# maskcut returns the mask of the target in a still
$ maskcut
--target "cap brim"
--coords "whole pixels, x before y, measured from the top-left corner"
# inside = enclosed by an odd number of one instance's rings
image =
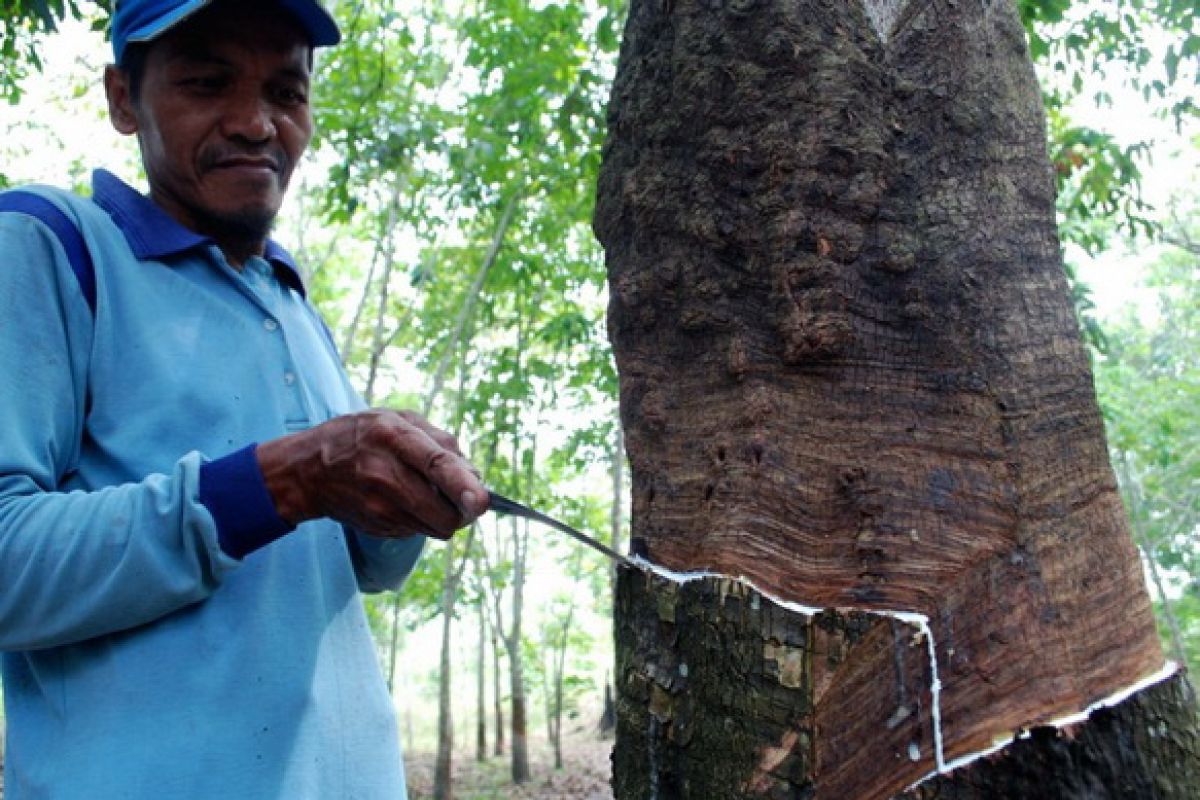
[[[342,41],[340,30],[332,16],[321,4],[312,0],[279,0],[279,6],[290,12],[301,25],[313,47],[330,46]],[[192,0],[180,4],[177,8],[166,14],[130,31],[124,38],[115,54],[119,64],[128,45],[153,41],[184,22],[198,12],[211,4],[214,0]]]
[[[336,22],[323,5],[312,0],[281,0],[280,5],[292,12],[300,22],[307,33],[311,44],[315,47],[334,45],[341,41],[341,34]]]
[[[151,41],[159,37],[172,28],[180,24],[199,11],[210,4],[213,0],[191,0],[181,4],[171,12],[158,17],[143,25],[130,30],[125,37],[125,43],[143,43]]]

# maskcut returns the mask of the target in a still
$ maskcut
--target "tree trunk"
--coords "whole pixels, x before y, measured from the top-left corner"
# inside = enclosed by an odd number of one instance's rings
[[[395,223],[402,183],[397,186],[388,209],[388,226],[382,233],[384,237],[383,257],[383,269],[379,285],[376,316],[369,357],[366,384],[363,391],[363,399],[368,406],[373,405],[375,397],[375,388],[383,355],[387,346],[385,331],[386,322],[390,315],[390,294],[392,273],[395,267]]]
[[[531,777],[529,767],[527,733],[527,715],[526,710],[527,698],[525,689],[523,663],[518,651],[514,656],[514,652],[519,650],[519,645],[509,645],[511,704],[511,776],[514,783],[519,784],[527,782]]]
[[[602,712],[598,725],[598,731],[602,739],[605,738],[616,728],[616,716],[615,703],[613,697],[611,685],[606,674],[604,689],[604,696]]]
[[[503,704],[501,660],[501,648],[500,639],[495,627],[492,625],[491,636],[491,647],[493,658],[494,728],[496,732],[494,751],[494,756],[503,756],[505,747],[505,730]]]
[[[1076,712],[1164,668],[1148,598],[1107,455],[1103,428],[1061,264],[1040,94],[1012,2],[934,0],[634,0],[615,81],[595,225],[606,249],[611,291],[609,326],[620,372],[622,416],[632,471],[632,550],[669,570],[713,573],[688,584],[622,569],[618,594],[618,736],[614,761],[617,797],[746,797],[887,798],[1012,734]],[[1091,763],[1079,762],[1079,782],[1102,781]]]
[[[543,684],[543,706],[544,710],[547,741],[553,746],[554,740],[553,678],[552,673],[551,660],[547,652],[543,649],[541,669],[544,677]],[[543,641],[542,646],[545,648],[547,642]]]
[[[511,584],[512,622],[506,633],[503,629],[500,595],[497,590],[494,594],[494,614],[509,663],[511,718],[511,776],[514,783],[521,784],[530,780],[527,737],[527,704],[522,647],[522,628],[523,622],[525,570],[528,540],[527,524],[514,516],[510,521],[513,539],[512,580]],[[519,463],[520,458],[514,458],[514,463]]]
[[[1130,514],[1132,535],[1145,561],[1151,584],[1155,591],[1163,619],[1167,624],[1171,646],[1171,656],[1183,665],[1187,663],[1186,652],[1179,623],[1171,599],[1166,590],[1159,568],[1159,555],[1155,544],[1147,534],[1146,527],[1151,521],[1141,500],[1140,485],[1129,466],[1127,453],[1120,452],[1116,465],[1121,483],[1126,487],[1127,504]],[[1177,527],[1177,531],[1195,527],[1190,514]]]
[[[479,620],[477,645],[478,649],[477,670],[477,714],[476,737],[476,761],[481,763],[487,761],[486,685],[487,629],[484,608],[484,602],[481,598],[478,608]]]
[[[404,746],[406,750],[415,746],[415,732],[412,709],[410,705],[406,705],[403,714],[404,714],[405,730]]]
[[[562,720],[564,709],[565,662],[570,640],[570,633],[574,619],[575,604],[573,599],[560,626],[556,630],[548,673],[552,682],[552,701],[550,705],[550,739],[553,748],[555,769],[561,770],[564,766],[562,744]]]
[[[444,549],[444,574],[442,594],[442,604],[443,612],[439,675],[438,730],[438,742],[435,763],[433,794],[434,800],[453,800],[452,773],[453,731],[451,700],[451,636],[453,612],[455,601],[455,582],[453,548],[447,544]]]
[[[554,768],[561,771],[564,767],[562,743],[562,716],[563,694],[562,678],[560,674],[556,678],[553,707],[553,720],[551,726],[552,742],[554,757]]]
[[[438,681],[439,691],[438,716],[438,740],[435,764],[433,795],[436,800],[452,800],[453,721],[451,697],[452,672],[451,653],[452,623],[458,595],[458,589],[474,540],[476,528],[472,525],[462,546],[463,554],[456,569],[454,561],[455,542],[447,542],[444,546],[444,571],[441,602],[442,608],[442,635]]]

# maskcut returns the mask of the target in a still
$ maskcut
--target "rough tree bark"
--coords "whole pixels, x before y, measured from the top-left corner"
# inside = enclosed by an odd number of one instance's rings
[[[1103,429],[1060,260],[1040,95],[1013,3],[991,0],[633,0],[613,94],[595,221],[611,277],[610,329],[621,377],[621,407],[632,471],[632,549],[663,568],[745,577],[757,590],[718,576],[682,583],[623,569],[618,594],[618,739],[613,763],[617,797],[751,797],[884,798],[1012,734],[1075,713],[1164,667],[1145,587],[1107,456]],[[1129,756],[1107,774],[1088,756],[1072,761],[1074,793],[993,796],[1193,796],[1200,739],[1178,677],[1121,705],[1107,745]],[[988,769],[1036,776],[1071,756],[1033,758],[1023,748],[1097,734],[1100,713],[1081,727],[1044,734],[920,787],[921,797],[976,797],[947,787]],[[1125,795],[1105,781],[1128,768],[1127,783],[1163,793]]]

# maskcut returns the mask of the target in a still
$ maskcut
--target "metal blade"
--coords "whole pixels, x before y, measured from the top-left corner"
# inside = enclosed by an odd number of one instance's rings
[[[517,516],[536,521],[556,529],[599,552],[621,565],[635,568],[638,566],[628,558],[591,537],[560,521],[517,502],[489,491],[489,509],[497,513]]]

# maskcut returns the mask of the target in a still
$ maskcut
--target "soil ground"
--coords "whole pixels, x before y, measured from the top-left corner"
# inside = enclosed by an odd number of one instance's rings
[[[564,730],[563,755],[564,769],[554,770],[552,750],[544,740],[531,740],[530,745],[530,765],[533,778],[522,786],[513,786],[510,777],[510,755],[491,756],[482,764],[474,759],[474,743],[456,746],[453,766],[453,790],[455,800],[611,800],[613,793],[610,785],[612,738],[600,739],[592,729]],[[427,800],[432,797],[434,752],[414,752],[405,754],[410,800]]]

